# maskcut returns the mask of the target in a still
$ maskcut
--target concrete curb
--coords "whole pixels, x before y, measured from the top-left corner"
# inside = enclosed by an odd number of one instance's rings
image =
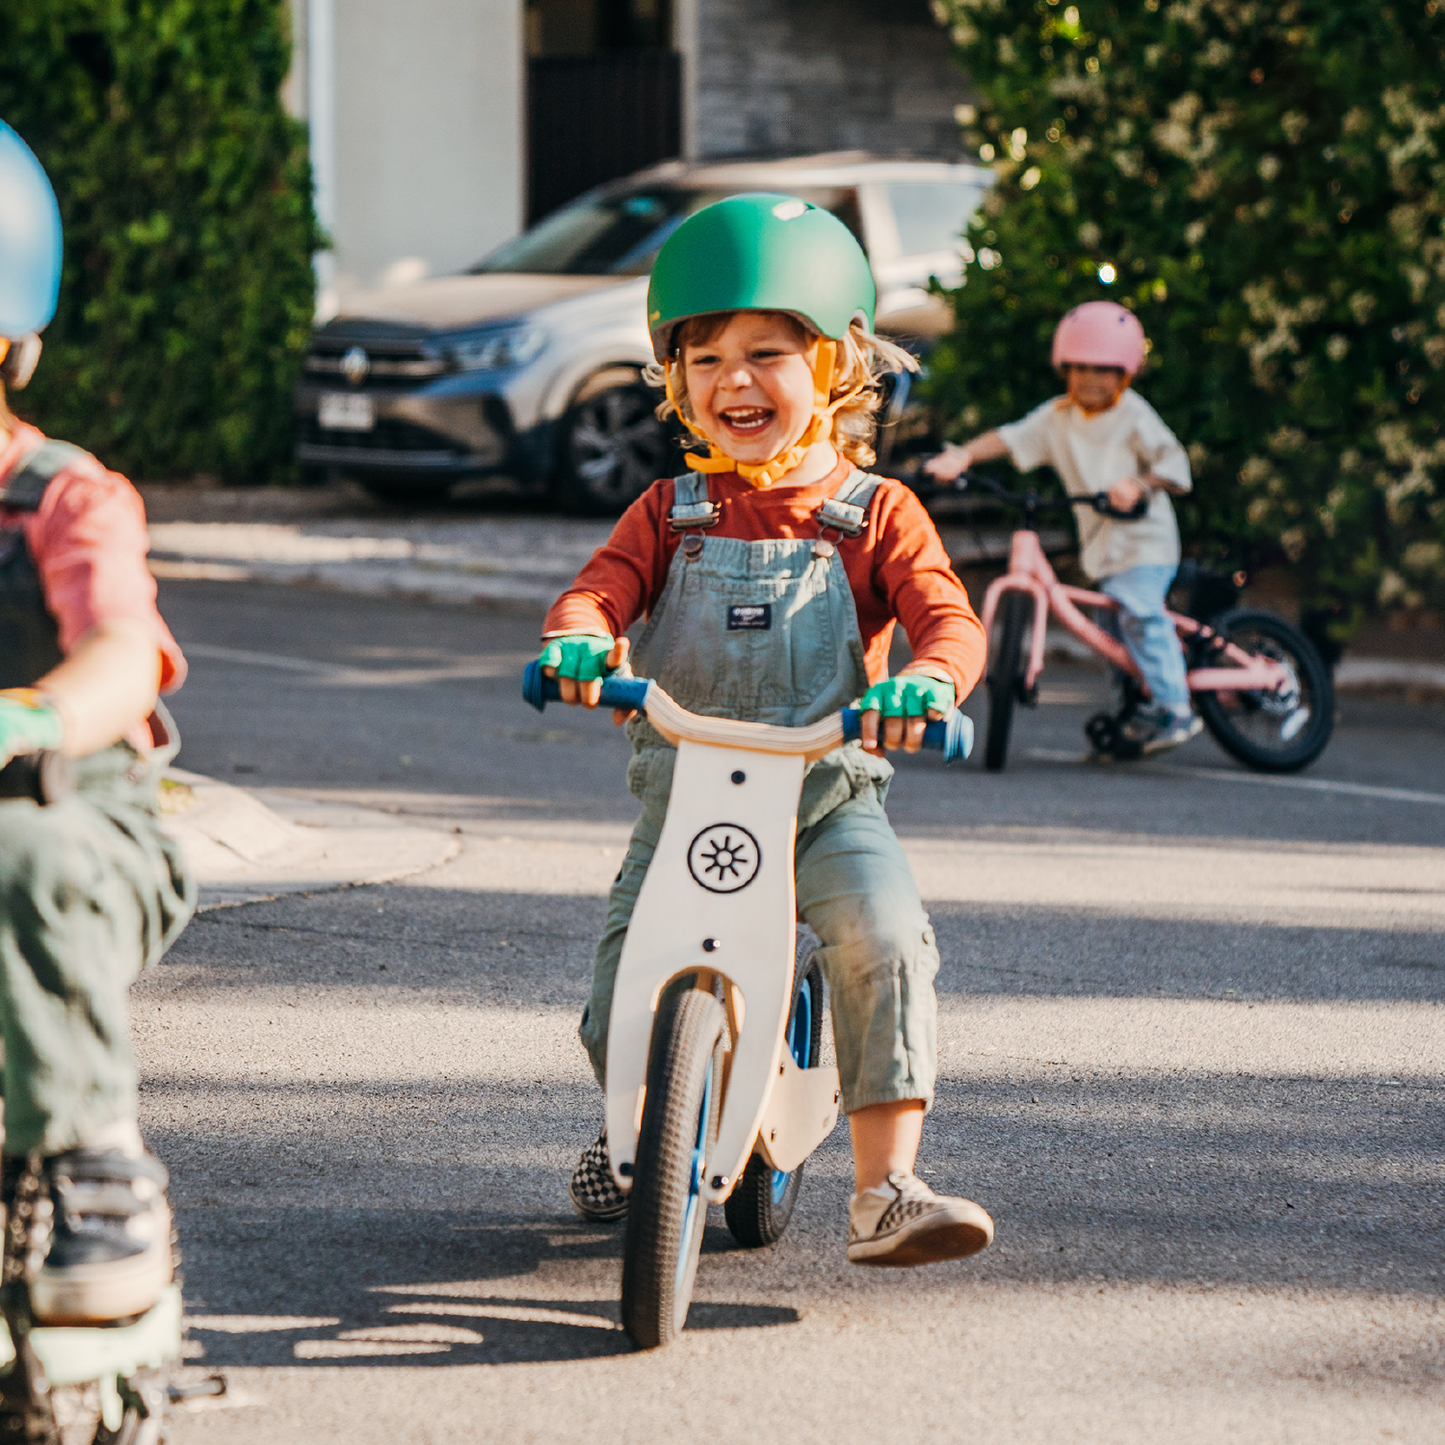
[[[459,837],[405,824],[387,814],[363,808],[323,806],[273,790],[255,793],[180,769],[171,769],[167,774],[165,827],[181,844],[200,885],[199,911],[263,901],[287,894],[391,881],[433,868],[455,856],[462,846]]]
[[[219,562],[150,558],[150,572],[160,579],[238,582],[260,582],[333,591],[350,595],[404,599],[456,606],[476,606],[534,614],[544,612],[568,584],[546,579],[495,577],[466,572],[416,566],[373,567],[363,563],[318,564],[298,566],[260,562]]]
[[[1335,685],[1338,692],[1365,694],[1381,693],[1394,694],[1404,693],[1409,700],[1445,700],[1445,664],[1427,663],[1376,657],[1347,657],[1340,661],[1335,672]]]
[[[405,599],[534,615],[551,604],[610,531],[609,523],[501,516],[480,521],[356,518],[260,518],[152,522],[151,570],[159,579],[266,583],[322,589],[349,595]],[[1402,695],[1409,701],[1445,701],[1445,664],[1372,656],[1346,656],[1335,669],[1335,687],[1342,694]],[[1004,555],[1008,534],[943,523],[939,529],[955,565],[968,566]],[[1054,658],[1091,661],[1093,652],[1061,629],[1049,628],[1048,649]]]

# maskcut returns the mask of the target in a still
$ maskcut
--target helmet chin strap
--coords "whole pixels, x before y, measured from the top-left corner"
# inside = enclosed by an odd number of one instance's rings
[[[683,423],[692,433],[708,442],[710,456],[687,455],[684,460],[689,468],[706,473],[735,472],[756,489],[766,489],[799,466],[810,447],[831,438],[835,412],[864,392],[870,383],[865,381],[836,399],[830,399],[838,352],[838,344],[825,336],[815,343],[813,361],[814,403],[813,415],[803,434],[788,448],[761,465],[741,462],[729,456],[682,412],[672,388],[672,361],[664,367],[666,393]]]

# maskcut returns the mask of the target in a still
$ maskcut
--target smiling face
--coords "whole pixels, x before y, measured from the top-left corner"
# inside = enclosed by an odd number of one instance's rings
[[[1118,398],[1126,383],[1125,373],[1121,367],[1091,365],[1074,363],[1063,366],[1069,397],[1086,412],[1096,412],[1108,409]]]
[[[743,311],[735,313],[707,341],[684,341],[681,354],[692,421],[722,452],[737,461],[758,466],[783,453],[804,435],[814,411],[813,340],[798,322],[783,313]]]

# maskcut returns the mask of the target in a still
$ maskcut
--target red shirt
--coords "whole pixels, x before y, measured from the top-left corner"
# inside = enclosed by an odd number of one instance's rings
[[[984,632],[927,511],[909,489],[895,480],[882,480],[869,504],[864,531],[858,537],[838,539],[838,550],[853,591],[870,683],[888,676],[888,655],[895,621],[902,624],[915,655],[911,668],[952,678],[960,701],[968,695],[984,671],[987,648]],[[674,489],[672,479],[659,480],[626,510],[611,535],[549,611],[545,625],[546,634],[603,633],[619,636],[658,604],[680,536],[668,524]],[[748,540],[817,538],[821,532],[813,511],[841,486],[852,465],[842,461],[832,474],[811,485],[756,490],[733,473],[710,476],[711,499],[721,504],[721,520],[707,535]]]
[[[41,580],[46,605],[57,624],[60,649],[68,655],[79,638],[101,623],[123,619],[142,623],[154,636],[160,659],[162,692],[172,692],[182,684],[187,662],[156,608],[156,584],[144,561],[149,547],[142,499],[128,481],[87,455],[56,474],[34,513],[0,507],[0,530],[21,530]],[[0,488],[23,459],[46,439],[36,427],[17,422],[0,452]],[[143,723],[126,737],[141,750],[151,747],[151,731]]]

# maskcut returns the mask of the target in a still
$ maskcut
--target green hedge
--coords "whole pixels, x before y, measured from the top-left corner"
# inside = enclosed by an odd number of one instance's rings
[[[999,185],[968,237],[974,256],[954,297],[958,328],[934,359],[934,394],[959,434],[1012,418],[1057,389],[1047,364],[1050,331],[1067,307],[1106,296],[1137,309],[1153,347],[1140,387],[1192,451],[1197,493],[1178,509],[1193,550],[1293,562],[1306,603],[1332,612],[1338,637],[1371,605],[1445,604],[1445,10],[1443,0],[1142,0],[1016,3],[1011,0],[934,0],[979,94],[975,113],[962,113],[967,138],[998,165]]]
[[[290,389],[314,312],[310,257],[319,240],[312,211],[305,130],[285,115],[278,94],[290,61],[288,0],[8,0],[0,16],[0,114],[26,139],[49,170],[65,220],[66,258],[59,313],[45,335],[45,354],[31,387],[11,400],[20,414],[137,477],[156,478],[203,472],[232,481],[265,480],[290,468]]]

